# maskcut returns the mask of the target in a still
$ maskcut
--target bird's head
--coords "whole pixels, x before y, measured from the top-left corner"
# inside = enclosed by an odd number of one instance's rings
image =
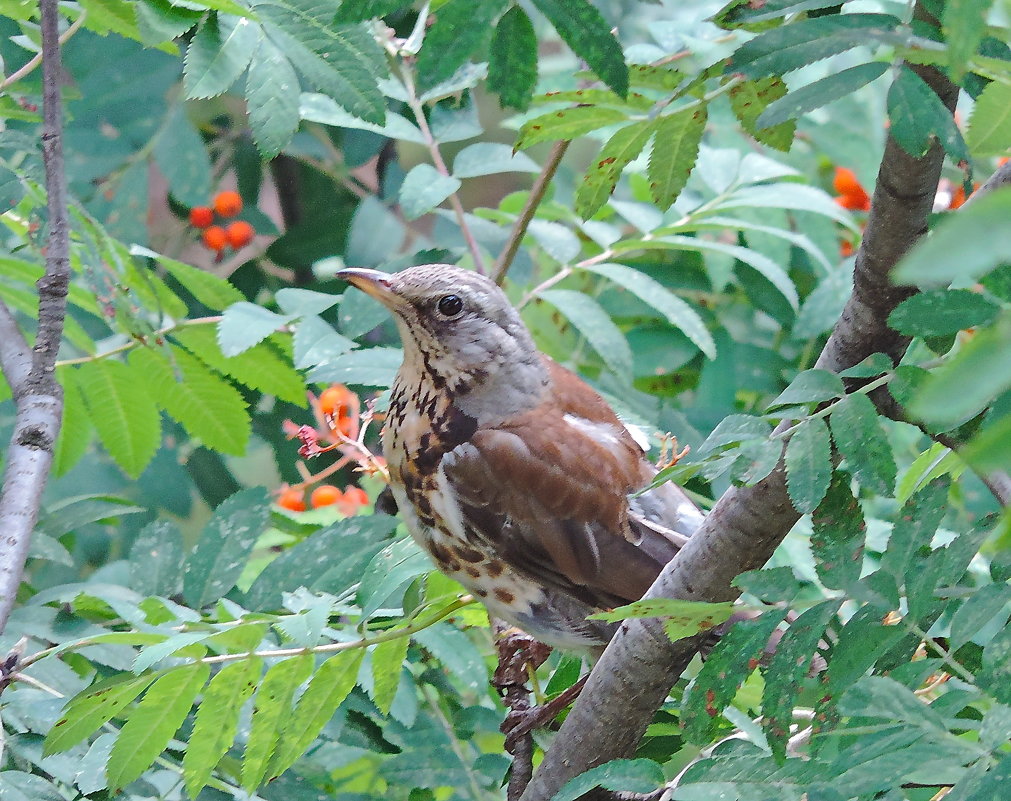
[[[544,391],[548,381],[547,371],[524,323],[503,292],[489,278],[448,264],[415,266],[394,274],[352,267],[338,272],[337,276],[378,300],[392,312],[403,342],[405,354],[401,373],[409,380],[426,378],[438,388],[447,387],[460,409],[483,421],[507,416],[525,408]]]

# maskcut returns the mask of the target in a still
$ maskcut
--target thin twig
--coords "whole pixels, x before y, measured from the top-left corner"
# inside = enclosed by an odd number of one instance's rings
[[[0,83],[0,91],[5,90],[9,86],[20,80],[32,72],[42,63],[43,59],[44,50],[38,53],[34,56],[20,68],[5,78]],[[63,45],[80,29],[86,19],[87,13],[86,9],[82,8],[78,17],[59,38],[59,43]]]

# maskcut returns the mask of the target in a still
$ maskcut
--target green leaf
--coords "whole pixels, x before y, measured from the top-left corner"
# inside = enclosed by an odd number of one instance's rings
[[[251,792],[259,786],[265,778],[268,765],[278,745],[285,726],[290,719],[293,695],[296,689],[311,674],[313,667],[313,655],[303,654],[276,663],[267,672],[256,694],[253,710],[250,734],[245,749],[241,771],[241,785],[247,792]]]
[[[218,377],[192,355],[178,347],[170,347],[171,362],[163,352],[147,348],[135,348],[128,358],[132,369],[145,376],[149,390],[159,405],[184,427],[190,435],[207,447],[225,453],[236,455],[244,455],[251,433],[251,424],[244,399],[232,385]]]
[[[1011,702],[1011,626],[1005,626],[985,647],[983,652],[982,669],[977,674],[977,681],[979,686],[991,693],[999,701],[1006,704]]]
[[[754,619],[737,622],[724,634],[703,663],[699,672],[682,702],[682,717],[685,738],[697,744],[709,743],[719,724],[722,711],[730,705],[743,682],[757,667],[771,637],[786,612],[771,610]]]
[[[977,51],[987,29],[987,16],[992,4],[992,0],[947,0],[943,5],[942,28],[947,49],[948,63],[953,81],[960,84],[966,71],[966,64]],[[1006,148],[1009,141],[1006,137],[1003,144]]]
[[[65,796],[58,787],[40,776],[9,768],[0,773],[0,796],[6,801],[64,801]]]
[[[766,32],[745,43],[735,51],[726,69],[727,74],[740,72],[750,77],[760,77],[773,74],[780,75],[861,45],[872,45],[876,43],[902,44],[902,40],[895,30],[903,23],[897,18],[888,14],[854,13],[804,19]]]
[[[712,21],[721,27],[730,30],[740,27],[750,31],[755,23],[778,19],[790,13],[815,10],[839,5],[838,0],[768,0],[760,5],[743,0],[731,0],[723,8],[712,17]]]
[[[186,33],[200,21],[202,16],[201,11],[173,6],[166,0],[152,0],[136,6],[137,23],[145,44],[154,45],[168,43]]]
[[[713,603],[659,598],[642,600],[618,607],[610,611],[589,615],[588,618],[616,622],[631,618],[658,617],[664,618],[663,623],[665,632],[672,641],[686,638],[711,629],[729,619],[733,611],[733,602]]]
[[[153,673],[137,676],[124,672],[96,683],[72,699],[67,706],[62,717],[52,727],[46,737],[43,749],[44,756],[65,751],[99,729],[103,725],[114,717],[137,697],[149,685],[162,674]]]
[[[403,351],[398,348],[382,347],[373,347],[344,353],[331,360],[327,360],[313,367],[307,377],[310,382],[323,383],[337,383],[373,387],[388,387],[392,385],[395,375],[403,360]]]
[[[969,149],[976,156],[1000,155],[1007,152],[1011,141],[1011,85],[996,80],[989,83],[975,102],[969,122],[967,137]]]
[[[355,342],[339,334],[326,322],[319,317],[311,316],[298,320],[293,338],[295,366],[300,369],[306,369],[333,359],[355,348]]]
[[[465,178],[510,172],[525,172],[536,173],[540,171],[540,166],[524,153],[514,152],[507,144],[488,142],[479,142],[466,147],[457,154],[453,163],[453,176],[457,178]]]
[[[790,120],[796,120],[809,112],[822,107],[852,93],[873,81],[886,72],[889,67],[888,62],[870,62],[845,69],[799,88],[771,103],[759,116],[755,123],[758,128],[772,127]]]
[[[590,218],[602,207],[613,192],[624,168],[639,155],[652,135],[656,127],[655,121],[644,120],[620,129],[606,142],[597,157],[591,163],[582,182],[576,191],[575,208],[578,215],[584,219]]]
[[[449,623],[439,623],[415,633],[412,637],[413,641],[441,662],[443,668],[471,691],[482,691],[488,682],[488,670],[481,652],[461,629]],[[442,577],[441,573],[432,573],[427,581],[426,602],[432,603],[431,593],[432,577]],[[457,598],[463,588],[457,585],[446,601]],[[552,688],[548,687],[545,692],[552,693]]]
[[[206,271],[168,257],[138,245],[133,245],[130,249],[130,254],[154,259],[201,303],[213,310],[220,310],[231,304],[242,301],[244,297],[240,291],[226,280]]]
[[[94,427],[89,416],[87,407],[77,381],[75,368],[67,367],[59,367],[56,371],[57,378],[63,388],[63,404],[61,425],[53,457],[54,471],[57,476],[62,476],[74,466],[85,453],[92,438]],[[0,390],[0,398],[5,394]]]
[[[372,699],[383,715],[388,715],[397,691],[410,640],[406,635],[382,642],[375,646],[371,654],[373,677]]]
[[[790,626],[779,641],[767,667],[763,672],[765,683],[762,700],[763,727],[774,755],[781,759],[785,756],[794,706],[798,697],[798,690],[826,626],[834,619],[842,600],[830,600],[815,605],[800,615]]]
[[[956,480],[966,468],[965,463],[959,455],[939,443],[935,443],[916,458],[899,479],[896,491],[896,501],[901,504],[905,503],[912,494],[934,479],[949,474]]]
[[[617,109],[598,106],[582,106],[550,112],[527,121],[522,126],[515,146],[517,150],[526,148],[541,142],[559,140],[571,140],[597,129],[626,121],[626,113]]]
[[[184,63],[183,82],[187,97],[193,99],[210,98],[226,92],[248,66],[259,36],[259,27],[247,19],[220,15],[208,15],[200,26],[188,45]]]
[[[287,315],[280,315],[248,302],[238,302],[226,309],[218,326],[218,342],[223,354],[230,357],[238,355],[257,344],[291,321],[292,317]]]
[[[1008,450],[1007,443],[1011,437],[1011,415],[1005,414],[986,420],[980,431],[959,454],[978,470],[986,472],[1011,470],[1011,454]]]
[[[800,424],[787,442],[785,458],[788,492],[795,509],[802,514],[813,512],[819,505],[828,489],[832,472],[830,434],[827,426],[822,419],[811,419]]]
[[[170,520],[156,520],[148,524],[139,532],[130,549],[130,587],[141,595],[170,597],[178,594],[181,590],[184,556],[182,535],[177,525]]]
[[[426,553],[409,537],[392,542],[375,555],[361,575],[357,600],[362,609],[362,617],[369,617],[392,597],[394,592],[418,576],[430,571],[432,564]]]
[[[326,660],[318,669],[301,697],[286,724],[278,747],[268,769],[268,780],[275,778],[286,770],[307,750],[354,687],[365,651],[359,648],[340,652]]]
[[[257,148],[265,159],[273,158],[289,143],[299,125],[299,108],[300,86],[296,73],[284,52],[266,37],[261,35],[249,67],[245,92],[250,125]]]
[[[705,323],[694,309],[657,281],[639,271],[625,265],[612,263],[588,265],[583,269],[603,276],[625,289],[662,314],[669,323],[683,332],[708,358],[713,359],[716,355],[715,343]]]
[[[546,16],[562,39],[580,58],[584,60],[603,82],[623,97],[628,91],[628,72],[621,46],[611,32],[611,25],[605,21],[598,10],[586,0],[533,0],[533,4]]]
[[[399,192],[400,204],[406,218],[411,220],[416,219],[436,207],[456,192],[462,184],[456,177],[443,175],[430,165],[423,163],[413,167],[404,179]]]
[[[713,213],[736,208],[756,209],[763,208],[773,208],[812,212],[832,219],[853,230],[857,230],[851,215],[843,209],[825,192],[814,187],[787,182],[755,186],[745,186],[735,190],[732,194],[715,204],[711,209]]]
[[[969,419],[988,405],[992,400],[1011,386],[1011,348],[1007,347],[1011,339],[1011,315],[1005,314],[995,324],[984,329],[962,346],[955,356],[934,371],[923,381],[909,407],[911,414],[932,424],[946,428]]]
[[[262,488],[251,488],[234,494],[219,506],[201,534],[196,546],[187,559],[184,575],[183,596],[191,607],[199,608],[222,597],[234,584],[241,573],[256,541],[268,524],[270,509],[266,491]]]
[[[106,770],[110,791],[114,793],[139,777],[165,748],[169,740],[185,719],[197,694],[203,688],[211,668],[208,664],[195,663],[168,672],[150,687],[123,727],[112,749]]]
[[[520,6],[514,5],[502,16],[497,25],[490,46],[488,73],[488,88],[499,95],[501,106],[525,110],[528,106],[537,80],[537,43],[534,28],[528,16]]]
[[[890,535],[886,549],[881,558],[881,570],[890,573],[895,579],[897,584],[902,581],[911,563],[916,550],[930,544],[931,539],[947,509],[949,484],[948,478],[940,478],[933,481],[907,501],[898,513]]]
[[[834,589],[845,589],[859,578],[862,565],[862,554],[866,530],[862,508],[850,489],[850,475],[843,471],[835,471],[825,495],[812,515],[812,526],[811,545],[819,578],[825,586]]]
[[[281,356],[268,342],[262,342],[233,357],[227,357],[221,352],[213,325],[200,326],[188,326],[172,333],[171,337],[207,365],[215,370],[231,377],[248,387],[303,407],[306,403],[305,383],[299,373],[293,368],[290,360]]]
[[[929,86],[907,66],[902,66],[888,93],[889,135],[908,153],[917,158],[926,154],[935,138],[946,152],[956,161],[968,161],[970,157],[968,150],[952,114]]]
[[[900,263],[892,275],[895,282],[909,284],[947,284],[953,281],[968,282],[984,275],[1007,261],[1007,255],[1011,250],[1011,227],[1005,224],[1011,216],[1011,188],[1003,188],[973,200],[972,204],[955,214],[946,215],[930,235],[918,241]],[[971,242],[973,247],[965,246]]]
[[[537,297],[554,306],[573,326],[582,335],[610,369],[620,377],[629,378],[631,374],[633,361],[631,350],[625,337],[598,303],[583,293],[571,290],[550,289],[539,293]]]
[[[762,143],[784,152],[789,150],[792,144],[796,126],[795,122],[785,122],[775,125],[760,127],[757,123],[758,118],[769,105],[787,94],[787,86],[777,75],[764,78],[744,81],[731,88],[729,96],[732,109],[746,132]]]
[[[336,20],[337,24],[360,22],[375,18],[384,17],[395,12],[408,7],[412,4],[410,0],[344,0],[337,9]]]
[[[890,446],[879,424],[877,413],[872,402],[864,394],[851,394],[833,406],[830,422],[833,439],[842,456],[846,459],[851,470],[862,484],[880,494],[889,496],[893,494],[896,476],[896,468]]]
[[[187,792],[191,798],[196,798],[201,790],[210,780],[213,769],[231,746],[236,736],[239,716],[243,706],[255,690],[262,668],[262,658],[250,657],[223,667],[210,681],[197,711],[192,733],[183,760],[183,773]]]
[[[447,0],[439,6],[432,27],[426,32],[424,42],[418,55],[417,68],[423,88],[427,89],[451,77],[473,52],[482,47],[490,35],[492,22],[506,5],[505,0]]]
[[[384,125],[361,119],[342,107],[332,98],[316,93],[303,93],[300,97],[299,114],[301,119],[337,127],[369,131],[393,138],[425,145],[425,138],[417,127],[399,114],[387,112]]]
[[[84,364],[77,369],[76,378],[91,414],[91,419],[105,448],[121,468],[132,478],[139,476],[153,457],[161,439],[160,420],[156,406],[146,389],[146,381],[123,363],[109,359],[103,359]]]
[[[336,305],[340,302],[341,296],[332,294],[297,288],[286,287],[277,291],[275,298],[282,312],[292,317],[316,316]]]
[[[993,583],[978,588],[958,609],[951,618],[950,629],[950,648],[952,652],[956,651],[963,645],[971,640],[1001,612],[1004,622],[1007,618],[1006,608],[1011,599],[1011,587],[1004,583]]]
[[[167,180],[172,197],[185,205],[194,206],[206,202],[211,193],[210,178],[212,168],[203,139],[187,116],[183,105],[177,104],[172,107],[155,141],[154,154],[157,165]]]
[[[652,793],[665,782],[664,772],[659,764],[649,759],[616,759],[594,767],[571,779],[552,797],[551,801],[573,801],[583,796],[595,787],[601,787],[607,790],[635,793]]]
[[[840,397],[845,394],[845,388],[839,376],[826,370],[816,368],[803,371],[796,376],[782,393],[767,406],[770,410],[778,407],[814,403],[818,403]]]
[[[910,336],[943,336],[990,322],[1000,312],[1000,307],[979,293],[964,289],[923,291],[903,301],[889,316],[888,323],[890,327],[903,334]]]
[[[647,170],[651,196],[662,210],[666,210],[675,201],[682,190],[696,162],[700,142],[707,120],[707,106],[702,105],[697,107],[689,107],[660,118],[656,124],[655,135]]]

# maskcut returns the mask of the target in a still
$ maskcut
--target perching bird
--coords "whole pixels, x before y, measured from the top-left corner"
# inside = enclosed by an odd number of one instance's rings
[[[413,267],[392,275],[360,268],[342,270],[336,275],[383,303],[393,313],[404,347],[404,361],[396,377],[382,440],[393,493],[410,533],[441,569],[481,599],[492,613],[549,645],[598,654],[614,633],[615,626],[586,616],[639,599],[703,518],[699,511],[678,487],[670,482],[637,496],[631,495],[649,484],[657,470],[605,400],[579,377],[538,352],[517,311],[492,280],[453,266],[440,264]]]

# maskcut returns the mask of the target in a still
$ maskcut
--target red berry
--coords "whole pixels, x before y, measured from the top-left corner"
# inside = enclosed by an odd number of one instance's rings
[[[293,511],[305,511],[306,508],[302,491],[294,488],[288,488],[281,493],[277,501],[277,505],[283,508]]]
[[[212,225],[214,218],[214,214],[211,208],[204,206],[196,206],[191,209],[189,213],[189,220],[192,226],[202,229]]]
[[[234,221],[228,225],[226,231],[228,242],[233,249],[238,249],[250,243],[255,235],[255,229],[251,224],[245,221]]]
[[[313,508],[317,508],[336,504],[342,500],[343,495],[339,489],[331,485],[322,485],[313,490],[310,501]]]
[[[218,215],[225,217],[232,217],[238,214],[242,210],[243,206],[242,199],[238,192],[231,190],[226,190],[217,194],[214,199],[214,208]]]
[[[204,245],[209,249],[215,251],[220,251],[224,249],[228,243],[228,238],[225,230],[220,226],[214,225],[207,228],[203,231],[202,238]]]

